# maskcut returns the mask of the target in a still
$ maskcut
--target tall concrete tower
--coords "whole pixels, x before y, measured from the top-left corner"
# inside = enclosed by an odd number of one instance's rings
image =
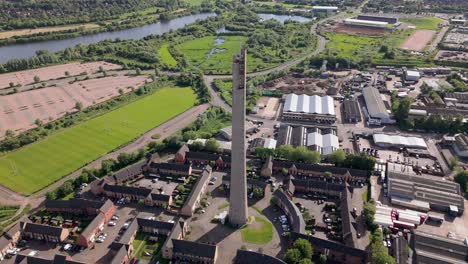
[[[233,74],[232,109],[232,140],[231,163],[230,203],[229,218],[229,222],[234,226],[239,227],[245,225],[247,222],[247,208],[246,169],[246,155],[245,132],[245,124],[246,112],[245,108],[246,96],[246,74],[247,56],[246,49],[243,48],[239,54],[234,56],[232,70]]]

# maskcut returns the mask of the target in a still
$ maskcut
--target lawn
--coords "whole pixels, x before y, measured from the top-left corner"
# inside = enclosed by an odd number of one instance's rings
[[[265,244],[271,241],[273,237],[273,225],[267,220],[264,217],[256,216],[253,222],[249,223],[248,226],[244,227],[241,231],[243,241],[248,243],[261,244]]]
[[[416,26],[416,29],[420,30],[424,29],[429,30],[437,30],[440,23],[442,23],[442,20],[438,18],[434,17],[421,17],[419,18],[401,18],[400,21],[409,24]]]
[[[199,38],[187,41],[176,46],[176,48],[188,58],[190,63],[210,74],[227,74],[231,73],[232,61],[233,56],[239,52],[241,47],[246,41],[248,37],[238,36],[221,36],[224,42],[220,44],[216,44],[217,36],[206,36],[208,37]],[[271,67],[272,65],[263,63],[260,59],[254,57],[248,54],[248,69],[249,71],[265,69]],[[212,48],[217,49],[209,55]]]
[[[196,100],[196,96],[191,88],[164,88],[151,95],[108,113],[55,134],[45,139],[0,157],[0,183],[13,190],[23,194],[31,194],[38,191],[90,162],[132,140],[147,131],[161,124],[193,106]]]
[[[168,48],[169,44],[164,44],[159,48],[158,53],[158,54],[162,61],[164,63],[170,67],[175,67],[177,66],[177,62],[173,57],[170,52]]]
[[[327,49],[321,54],[328,54],[348,59],[352,61],[361,59],[368,60],[377,65],[404,65],[408,67],[415,66],[430,66],[431,64],[428,56],[420,56],[412,54],[408,51],[400,50],[399,47],[415,30],[397,30],[392,33],[387,35],[378,37],[355,35],[340,33],[327,33],[326,36],[330,41],[327,45]],[[384,57],[384,53],[379,51],[382,46],[386,46],[395,53],[395,58],[391,59]]]

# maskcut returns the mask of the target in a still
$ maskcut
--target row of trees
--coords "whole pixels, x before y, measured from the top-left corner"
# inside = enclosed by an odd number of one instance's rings
[[[116,160],[112,159],[102,160],[100,169],[84,169],[80,176],[72,180],[65,181],[63,185],[54,190],[50,192],[46,193],[46,198],[52,200],[61,199],[72,193],[80,186],[84,183],[89,183],[95,179],[103,177],[111,173],[119,170],[144,158],[145,156],[145,149],[141,149],[136,152],[132,153],[123,153],[119,154]]]
[[[272,156],[292,161],[311,163],[319,163],[321,159],[319,152],[309,150],[305,147],[301,146],[297,147],[294,147],[290,145],[282,145],[275,149],[263,148],[256,148],[255,153],[256,156],[263,159]]]

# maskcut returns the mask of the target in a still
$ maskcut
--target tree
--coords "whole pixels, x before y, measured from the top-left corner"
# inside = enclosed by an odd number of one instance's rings
[[[210,139],[208,139],[205,144],[205,150],[212,152],[218,152],[220,148],[220,144],[219,143],[216,139],[212,138]]]
[[[290,249],[288,249],[285,255],[284,260],[286,263],[291,264],[298,264],[301,259],[301,253],[298,249],[294,248]]]
[[[294,242],[293,247],[299,250],[301,255],[301,258],[304,259],[309,259],[312,257],[313,251],[312,247],[309,241],[305,239],[298,239]]]
[[[458,158],[459,157],[453,156],[452,156],[449,161],[449,166],[452,171],[456,166],[457,166],[459,161]]]
[[[9,129],[7,129],[5,133],[5,137],[10,138],[15,136],[13,135],[15,135],[13,130]]]
[[[43,123],[39,118],[34,121],[36,122],[34,122],[37,127],[41,127],[43,124]]]
[[[369,171],[371,171],[374,169],[375,163],[376,162],[374,157],[369,156],[363,153],[355,155],[356,154],[348,154],[346,158],[342,165],[344,167]]]
[[[137,76],[138,75],[141,75],[141,69],[140,68],[136,68],[135,72]]]
[[[468,192],[468,171],[462,171],[458,173],[457,173],[455,177],[454,178],[455,182],[459,183],[462,191],[464,192]]]
[[[312,260],[310,259],[303,259],[299,261],[298,264],[313,264]]]
[[[274,155],[275,151],[274,149],[261,147],[257,147],[255,150],[255,156],[262,159],[266,159],[267,157],[272,156]]]
[[[376,206],[374,202],[372,201],[368,202],[367,201],[364,205],[363,212],[363,216],[366,224],[371,230],[375,228],[374,221],[374,219],[376,211]]]
[[[320,264],[326,264],[327,260],[327,255],[324,254],[320,254],[319,261]]]
[[[395,259],[388,254],[388,249],[383,245],[382,241],[383,237],[381,231],[377,230],[371,235],[371,245],[370,243],[372,263],[379,264],[396,264]]]
[[[34,83],[39,83],[40,81],[40,77],[36,75],[36,76],[33,77]]]
[[[68,77],[70,76],[70,72],[69,71],[65,71],[64,74],[67,78]]]
[[[118,91],[119,95],[123,95],[124,93],[123,89],[119,88]]]
[[[9,83],[10,88],[14,87],[16,85],[12,82]]]
[[[329,157],[330,161],[334,163],[334,164],[338,166],[338,165],[343,163],[344,162],[346,158],[346,154],[342,149],[338,149],[329,155]]]
[[[184,193],[186,189],[184,186],[185,185],[179,185],[178,184],[177,189],[179,193]]]
[[[110,172],[111,172],[113,167],[115,163],[116,162],[112,159],[106,159],[108,160],[103,160],[101,163],[101,175],[106,175]]]
[[[254,188],[253,190],[253,194],[255,195],[252,195],[256,198],[260,198],[263,197],[264,194],[262,188],[256,187],[258,188]]]
[[[327,171],[325,173],[324,171],[324,176],[327,178],[329,178],[333,176],[333,174],[331,172]]]
[[[78,109],[76,110],[81,111],[83,107],[82,103],[78,101],[75,103],[75,109]]]
[[[47,192],[46,195],[46,199],[49,200],[55,200],[57,199],[57,195],[56,191],[50,191],[52,192]]]
[[[204,149],[204,144],[202,142],[198,141],[194,142],[193,144],[189,145],[189,149],[193,151],[200,151]]]

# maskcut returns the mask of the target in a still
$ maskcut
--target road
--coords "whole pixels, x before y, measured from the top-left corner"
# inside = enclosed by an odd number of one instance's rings
[[[21,205],[22,209],[27,204],[31,204],[32,208],[36,208],[44,202],[46,193],[57,188],[67,180],[72,179],[79,176],[83,168],[95,168],[100,167],[102,161],[106,159],[115,158],[121,153],[127,152],[133,152],[143,147],[152,141],[151,136],[155,134],[161,134],[160,141],[193,122],[202,113],[208,109],[210,105],[220,107],[229,112],[232,112],[232,108],[224,101],[214,89],[213,84],[215,79],[231,78],[231,75],[204,75],[204,80],[209,89],[212,99],[210,103],[197,106],[192,108],[176,117],[157,127],[149,131],[127,145],[113,152],[109,153],[86,165],[82,168],[68,175],[37,193],[31,196],[27,197],[12,191],[0,185],[0,199],[3,204],[14,204]],[[317,26],[329,19],[338,19],[345,15],[341,13],[321,21],[311,26],[310,32],[317,37],[317,46],[315,50],[296,59],[267,70],[252,73],[248,74],[248,77],[264,76],[273,72],[282,71],[299,64],[309,57],[319,54],[326,48],[327,40],[317,32]],[[358,11],[368,1],[364,1],[361,5],[352,12]],[[145,71],[144,74],[151,74],[153,71]],[[175,72],[167,74],[171,75],[176,75],[180,73]],[[265,121],[274,122],[274,120],[263,120]]]

